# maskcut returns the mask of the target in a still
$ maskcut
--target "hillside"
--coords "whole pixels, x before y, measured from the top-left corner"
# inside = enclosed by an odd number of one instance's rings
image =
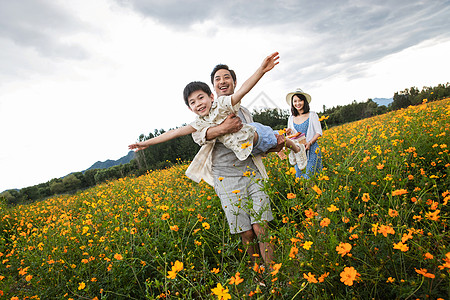
[[[135,155],[135,151],[129,151],[127,155],[120,158],[121,159],[115,160],[111,160],[109,159],[105,161],[98,161],[95,163],[90,167],[84,171],[83,172],[94,169],[106,169],[114,166],[128,163],[133,159]]]

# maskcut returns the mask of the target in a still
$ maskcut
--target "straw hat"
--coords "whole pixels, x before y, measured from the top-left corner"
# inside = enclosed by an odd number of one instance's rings
[[[311,101],[311,96],[308,94],[304,92],[299,88],[298,87],[295,91],[291,92],[286,95],[286,101],[289,106],[291,106],[291,102],[292,96],[296,94],[300,94],[304,95],[308,103],[312,102]]]

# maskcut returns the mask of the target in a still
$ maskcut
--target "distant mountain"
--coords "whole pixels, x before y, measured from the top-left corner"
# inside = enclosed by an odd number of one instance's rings
[[[393,102],[393,98],[373,98],[372,101],[374,101],[379,106],[386,106],[386,107],[391,103]]]
[[[134,151],[130,151],[126,156],[124,156],[117,160],[109,160],[109,159],[103,162],[99,161],[98,161],[92,165],[92,166],[85,170],[85,171],[93,169],[106,169],[114,166],[128,163],[134,158],[135,154],[135,152]]]

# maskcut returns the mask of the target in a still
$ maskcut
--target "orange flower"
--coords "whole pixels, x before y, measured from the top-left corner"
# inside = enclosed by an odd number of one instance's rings
[[[351,244],[347,243],[343,243],[341,242],[336,248],[336,250],[342,257],[349,253],[352,248]]]
[[[325,282],[324,281],[324,280],[327,276],[328,278],[329,272],[327,272],[323,274],[318,278],[319,283]]]
[[[287,199],[291,199],[296,198],[296,194],[290,193],[287,194]]]
[[[292,246],[290,250],[289,257],[294,258],[295,258],[298,253],[298,251],[299,251],[297,247],[293,246]]]
[[[168,220],[170,217],[171,216],[167,213],[164,213],[161,218],[163,220]]]
[[[170,226],[170,229],[174,231],[178,231],[179,229],[180,228],[176,225],[172,225],[174,226]]]
[[[274,264],[273,267],[273,271],[271,273],[272,276],[274,276],[278,273],[280,268],[281,268],[282,263],[278,263],[280,264]]]
[[[329,218],[323,218],[325,219],[321,220],[320,225],[322,227],[327,227],[331,222]]]
[[[394,217],[398,216],[398,212],[395,210],[389,209],[389,216]]]
[[[430,220],[437,221],[441,217],[437,215],[440,213],[440,210],[436,210],[433,212],[429,212],[425,214],[425,217]]]
[[[407,252],[409,250],[409,246],[408,248],[407,244],[402,244],[404,243],[400,242],[396,244],[394,242],[393,247],[395,249],[401,250],[403,252]]]
[[[353,285],[353,281],[358,280],[360,275],[353,267],[345,267],[343,271],[340,274],[341,278],[340,280],[346,285],[351,286]]]
[[[425,259],[432,259],[435,257],[433,255],[427,252],[427,253],[424,254]]]
[[[433,278],[431,279],[435,278],[435,275],[431,273],[429,273],[428,274],[427,269],[421,268],[419,270],[415,268],[415,271],[419,274],[424,275],[422,276],[429,278]]]
[[[382,224],[378,230],[378,234],[379,233],[383,234],[383,236],[387,237],[387,234],[395,234],[395,232],[393,228],[389,226],[383,225]]]
[[[236,276],[232,276],[229,283],[227,283],[231,285],[233,284],[238,285],[244,281],[245,280],[240,277],[240,273],[238,272],[234,275]]]
[[[402,189],[398,189],[400,190],[396,190],[392,191],[392,196],[398,196],[403,195],[409,192],[406,191],[408,190]]]
[[[363,193],[362,200],[364,202],[368,202],[370,199],[370,195],[367,193]]]
[[[314,274],[311,274],[311,272],[308,272],[308,274],[303,273],[303,277],[310,283],[318,283],[317,279],[316,279]]]
[[[315,185],[311,188],[319,195],[323,194],[322,193],[322,190],[318,187],[316,186],[318,185]]]
[[[312,218],[316,215],[318,214],[316,213],[310,208],[310,209],[304,211],[305,214],[307,218]]]
[[[171,279],[175,279],[176,275],[182,270],[183,270],[183,263],[177,260],[176,260],[173,266],[171,271],[168,271],[168,275],[167,278]]]
[[[212,268],[214,269],[210,271],[213,273],[218,274],[220,271],[220,269],[216,268]]]
[[[206,230],[210,229],[210,227],[209,223],[205,222],[203,222],[202,225]]]
[[[118,260],[122,260],[123,258],[121,254],[116,253],[114,256],[115,259]]]

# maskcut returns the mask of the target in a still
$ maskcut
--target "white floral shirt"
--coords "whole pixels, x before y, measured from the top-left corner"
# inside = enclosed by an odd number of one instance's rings
[[[239,103],[234,106],[231,103],[231,96],[219,96],[212,104],[209,114],[205,116],[198,116],[195,121],[189,124],[198,131],[202,130],[213,125],[219,125],[225,120],[230,113],[237,113],[240,107]],[[253,149],[253,140],[256,128],[248,124],[243,124],[242,129],[235,133],[226,134],[218,137],[218,140],[235,153],[238,159],[242,161],[248,158]]]

